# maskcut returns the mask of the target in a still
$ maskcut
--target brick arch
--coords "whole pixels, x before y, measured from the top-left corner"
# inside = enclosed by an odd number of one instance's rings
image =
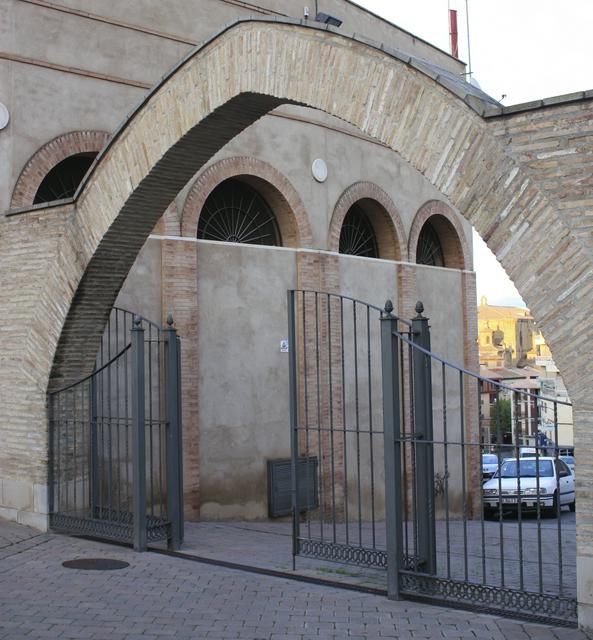
[[[418,242],[421,230],[427,221],[431,220],[439,237],[445,258],[445,267],[461,269],[472,269],[472,258],[470,248],[462,226],[457,215],[446,203],[436,200],[431,200],[420,207],[414,218],[410,231],[408,246],[409,261],[415,262]]]
[[[297,191],[286,177],[270,164],[255,158],[240,156],[221,160],[206,168],[197,178],[187,197],[182,211],[181,224],[181,235],[195,238],[197,234],[199,216],[207,198],[214,188],[228,178],[241,178],[261,193],[273,210],[277,218],[284,246],[310,248],[312,243],[312,233],[308,217],[303,203]]]
[[[100,131],[86,130],[69,132],[59,136],[44,145],[32,155],[21,172],[16,182],[11,199],[11,208],[20,208],[33,204],[36,193],[41,183],[49,171],[60,162],[68,157],[79,153],[100,152],[107,142],[110,136],[108,132]]]
[[[580,390],[583,401],[593,408],[580,377],[583,367],[575,366],[561,324],[557,322],[557,301],[573,278],[583,277],[584,264],[593,274],[593,259],[565,224],[560,206],[509,152],[494,129],[481,115],[487,107],[475,97],[459,93],[458,87],[444,86],[399,55],[322,28],[256,18],[237,22],[192,52],[143,102],[102,153],[77,198],[75,223],[80,234],[63,234],[64,243],[78,237],[76,269],[69,272],[66,299],[55,305],[59,342],[50,339],[46,348],[53,352],[52,384],[76,378],[87,370],[94,357],[103,322],[137,254],[156,221],[180,190],[224,145],[251,124],[281,104],[305,105],[341,118],[391,148],[432,183],[461,214],[471,222],[501,262],[530,307],[556,357],[574,399]],[[562,270],[568,261],[582,266],[563,276]],[[588,325],[585,309],[574,309],[580,323]],[[549,255],[563,255],[563,261],[548,260]],[[530,213],[537,212],[537,225]],[[546,242],[545,252],[537,242]]]
[[[371,182],[363,181],[354,184],[347,188],[339,198],[334,208],[330,224],[328,236],[328,250],[339,252],[340,235],[344,219],[350,208],[355,204],[360,204],[367,214],[377,237],[380,258],[395,260],[407,260],[407,246],[405,232],[400,215],[395,204],[388,194],[377,185]]]

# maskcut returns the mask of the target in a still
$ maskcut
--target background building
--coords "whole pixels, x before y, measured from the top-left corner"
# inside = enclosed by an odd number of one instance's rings
[[[286,336],[286,290],[294,287],[334,291],[381,305],[390,297],[402,317],[413,317],[416,300],[421,299],[431,320],[434,351],[470,369],[477,370],[475,276],[472,270],[471,227],[436,188],[397,154],[336,118],[305,108],[284,106],[268,114],[229,142],[177,196],[142,249],[116,304],[161,323],[171,312],[183,341],[183,402],[186,508],[191,518],[266,518],[266,461],[289,454],[287,356],[280,346]],[[7,54],[0,61],[1,96],[11,115],[10,125],[0,133],[0,209],[4,211],[71,196],[98,153],[127,114],[170,67],[174,66],[200,41],[238,17],[256,15],[303,17],[303,6],[290,0],[184,0],[114,3],[85,0],[39,4],[9,0],[0,8]],[[459,76],[465,69],[459,60],[345,0],[326,0],[323,10],[342,19],[343,28],[408,52]],[[5,505],[12,503],[5,490]]]
[[[566,447],[573,447],[573,428],[572,409],[565,385],[552,358],[550,350],[528,309],[519,307],[489,305],[486,297],[482,296],[478,309],[478,338],[481,375],[515,389],[527,391],[539,398],[522,397],[518,406],[512,392],[498,392],[494,386],[487,383],[481,385],[481,412],[484,419],[483,442],[496,442],[500,419],[494,408],[499,398],[508,405],[508,416],[502,429],[502,439],[504,443],[534,446],[538,436],[559,444]],[[545,398],[567,404],[557,404],[554,411],[553,403]]]
[[[529,362],[533,362],[536,352],[535,334],[538,334],[538,350],[549,353],[542,336],[537,330],[534,319],[528,309],[518,307],[489,305],[486,297],[482,295],[478,309],[478,331],[480,362],[484,366],[501,367],[524,366]]]

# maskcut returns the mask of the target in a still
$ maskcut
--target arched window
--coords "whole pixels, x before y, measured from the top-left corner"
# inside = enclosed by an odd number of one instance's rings
[[[364,210],[359,205],[353,204],[348,211],[344,219],[341,230],[339,242],[339,252],[345,254],[375,258],[379,258],[376,235],[369,219]]]
[[[464,230],[458,215],[447,204],[437,201],[429,201],[419,209],[413,221],[410,232],[409,249],[409,255],[412,260],[415,256],[417,264],[455,269],[466,269],[471,266],[471,255],[468,248]]]
[[[92,164],[97,154],[96,152],[85,152],[72,155],[61,161],[56,165],[45,175],[36,192],[33,204],[38,204],[72,197]]]
[[[431,223],[427,221],[424,225],[420,233],[417,246],[416,259],[416,263],[425,265],[445,267],[445,260],[443,250],[439,237],[435,229]]]
[[[279,228],[273,211],[258,191],[249,185],[235,178],[229,178],[218,185],[210,194],[204,204],[199,217],[197,237],[201,239],[228,242],[277,246],[282,244]]]

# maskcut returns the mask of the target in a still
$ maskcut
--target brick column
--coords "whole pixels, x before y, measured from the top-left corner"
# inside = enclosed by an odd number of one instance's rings
[[[479,373],[478,335],[477,326],[477,308],[476,273],[465,271],[461,273],[462,280],[464,339],[464,360],[463,364],[466,369]],[[482,482],[481,463],[481,449],[478,445],[468,447],[466,469],[468,488],[468,510],[470,517],[477,518],[481,517],[481,486]],[[479,443],[481,439],[479,409],[479,399],[478,381],[468,376],[464,376],[465,416],[465,441]]]
[[[191,519],[199,518],[200,497],[199,440],[198,422],[197,317],[197,244],[179,239],[162,241],[162,308],[164,317],[172,313],[181,341],[182,422],[183,440],[183,477],[184,507],[185,515]],[[163,219],[165,235],[179,235],[179,222],[175,206],[171,205]]]
[[[331,329],[328,325],[328,300],[326,296],[318,296],[318,333],[316,329],[315,304],[313,294],[308,294],[304,325],[302,318],[302,305],[297,305],[300,318],[298,329],[299,333],[299,342],[302,346],[299,356],[301,425],[304,425],[305,415],[311,428],[307,439],[305,433],[301,433],[300,445],[302,453],[318,457],[321,474],[322,507],[325,521],[329,521],[335,503],[335,518],[342,521],[344,512],[345,479],[344,474],[344,438],[340,431],[344,420],[342,397],[343,384],[341,366],[342,345],[339,321],[340,303],[338,297],[329,301],[329,312],[332,319]],[[339,293],[340,288],[339,256],[323,253],[297,252],[297,288]],[[304,385],[304,376],[307,376],[308,402],[305,408]],[[333,424],[334,431],[324,430],[319,438],[316,430],[318,424],[325,430]],[[317,350],[319,346],[319,388],[317,388]],[[305,369],[303,348],[307,354],[307,364]],[[329,386],[330,363],[331,367],[331,395]]]

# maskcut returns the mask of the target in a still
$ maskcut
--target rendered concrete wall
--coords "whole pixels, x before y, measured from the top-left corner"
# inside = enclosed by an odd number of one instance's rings
[[[464,356],[466,337],[459,329],[463,324],[464,295],[462,278],[460,272],[436,267],[417,266],[416,271],[418,297],[425,305],[424,315],[430,319],[431,347],[433,352],[454,365],[465,367]],[[446,367],[444,381],[442,367],[438,361],[432,361],[432,383],[433,429],[435,441],[458,443],[472,441],[479,444],[480,440],[478,432],[468,435],[467,428],[461,418],[460,396],[466,392],[466,380],[461,390],[459,374],[453,367]],[[479,447],[475,444],[473,453],[470,446],[463,447],[459,444],[434,444],[434,462],[435,478],[444,480],[447,473],[447,498],[450,518],[460,518],[463,512],[463,502],[468,493],[468,483],[463,481],[463,476],[470,477],[475,471],[472,466],[479,465],[480,457]],[[445,494],[440,492],[436,499],[437,517],[445,518]],[[446,398],[446,416],[443,408],[443,392]],[[477,414],[477,402],[474,406]]]
[[[296,251],[290,249],[196,241],[198,292],[196,313],[198,321],[198,441],[201,502],[200,519],[266,519],[268,514],[266,464],[268,459],[288,457],[290,453],[288,399],[288,356],[280,351],[280,340],[287,338],[286,290],[297,286]],[[373,439],[374,476],[370,474],[371,438],[364,435],[357,445],[354,437],[348,437],[345,450],[350,460],[346,474],[350,492],[349,509],[357,510],[357,493],[353,490],[360,482],[363,519],[371,519],[371,485],[376,519],[384,518],[382,412],[380,343],[378,313],[370,314],[371,369],[367,369],[368,346],[365,339],[366,310],[358,306],[358,328],[359,384],[358,419],[361,428],[367,429],[371,421],[379,432]],[[418,290],[431,314],[435,349],[453,362],[463,364],[463,300],[460,271],[417,266]],[[399,303],[398,262],[339,255],[340,293],[381,306],[388,297]],[[118,298],[117,304],[154,318],[162,317],[160,279],[160,240],[151,237],[140,254]],[[347,312],[345,321],[346,397],[346,420],[349,425],[355,423],[354,338],[351,316]],[[450,398],[455,398],[459,390],[453,385],[448,390]],[[372,412],[368,400],[370,370]]]
[[[288,354],[280,352],[280,341],[287,338],[286,291],[296,284],[296,266],[294,253],[288,250],[241,245],[231,245],[200,241],[198,245],[198,354],[199,389],[198,404],[201,493],[202,498],[201,517],[205,519],[258,519],[267,517],[266,484],[266,460],[289,456],[288,383]]]
[[[121,290],[116,301],[115,306],[141,315],[151,321],[163,325],[166,318],[167,310],[162,308],[162,249],[161,244],[157,239],[149,238],[140,252],[132,269]]]
[[[190,51],[193,46],[207,38],[238,16],[281,14],[301,19],[305,3],[289,0],[267,0],[251,4],[251,8],[222,0],[175,0],[164,3],[159,0],[134,0],[122,3],[93,0],[69,0],[58,4],[75,12],[62,11],[16,0],[6,0],[0,4],[0,39],[2,51],[12,60],[0,58],[0,100],[9,108],[11,123],[0,134],[0,150],[5,161],[0,168],[0,213],[8,208],[15,183],[26,162],[40,147],[59,135],[75,130],[113,131],[153,84]],[[341,0],[331,0],[323,10],[342,16],[344,33],[355,31],[377,41],[382,41],[461,73],[464,66],[443,52],[353,5]],[[302,110],[306,117],[312,117],[312,110]]]
[[[276,15],[301,19],[305,5],[309,7],[311,21],[315,12],[313,0],[257,0],[246,3],[221,0],[204,0],[193,2],[185,0],[168,1],[165,12],[160,0],[129,0],[125,3],[112,3],[108,6],[98,0],[64,0],[59,4],[79,10],[102,15],[124,22],[137,24],[149,29],[177,36],[189,40],[200,41],[218,29],[233,17],[255,15]],[[373,39],[433,61],[446,68],[461,73],[464,65],[445,52],[350,2],[342,0],[325,0],[319,10],[340,18],[343,22],[341,29],[346,33],[362,33]],[[81,19],[69,18],[79,23]]]

